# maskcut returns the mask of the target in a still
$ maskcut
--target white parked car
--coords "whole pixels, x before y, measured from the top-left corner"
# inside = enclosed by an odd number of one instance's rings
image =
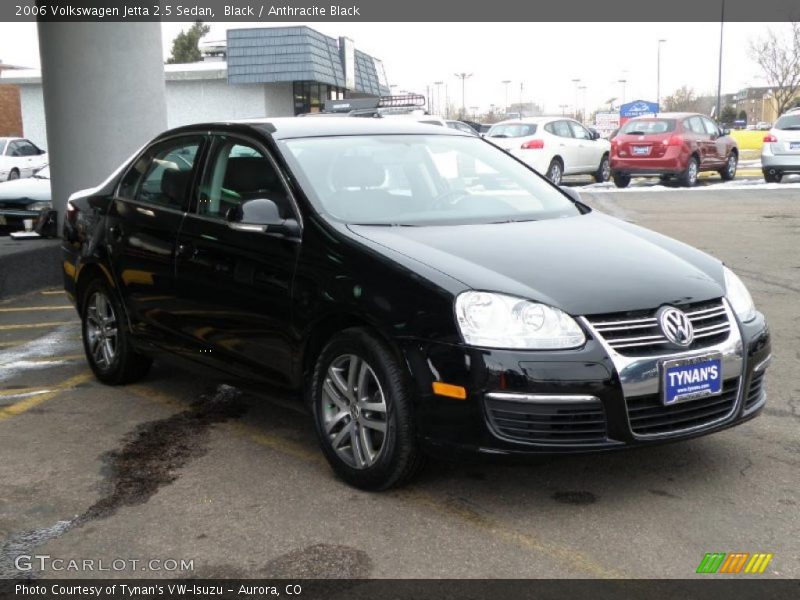
[[[0,137],[0,181],[10,180],[32,176],[35,172],[45,167],[48,163],[48,156],[45,150],[39,148],[27,139],[19,138],[6,138]]]
[[[793,173],[800,173],[800,110],[790,110],[778,119],[763,140],[761,155],[761,162],[764,179],[768,182],[773,183],[780,182],[784,174]]]
[[[560,184],[564,175],[592,175],[597,182],[608,181],[611,173],[609,160],[610,142],[591,131],[575,120],[563,117],[533,117],[504,121],[494,124],[485,136],[491,142],[509,152],[547,177],[556,185]]]

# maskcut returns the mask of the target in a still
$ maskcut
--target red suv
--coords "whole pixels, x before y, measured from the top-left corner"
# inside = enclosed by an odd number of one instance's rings
[[[717,124],[704,115],[692,113],[662,113],[656,117],[640,117],[632,119],[625,123],[611,142],[611,167],[613,179],[617,187],[625,187],[629,185],[632,176],[659,176],[663,181],[675,177],[682,185],[689,186],[695,185],[699,171],[718,171],[724,181],[735,177],[739,157],[737,144],[726,129],[720,129]]]

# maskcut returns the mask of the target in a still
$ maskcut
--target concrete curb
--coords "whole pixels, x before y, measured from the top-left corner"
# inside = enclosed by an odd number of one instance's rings
[[[55,287],[59,288],[63,286],[63,280],[61,262],[61,241],[57,239],[15,241],[7,237],[0,237],[0,300],[39,289]]]

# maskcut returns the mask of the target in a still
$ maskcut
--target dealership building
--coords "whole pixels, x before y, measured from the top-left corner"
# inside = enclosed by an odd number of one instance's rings
[[[203,45],[204,60],[196,63],[164,65],[167,123],[170,128],[192,123],[233,119],[288,116],[321,110],[325,100],[388,95],[389,87],[384,67],[380,60],[356,48],[354,42],[347,37],[331,38],[307,26],[229,29],[225,41],[207,43]],[[23,134],[37,144],[46,147],[47,143],[41,72],[27,70],[2,71],[0,85],[18,89]],[[85,115],[87,128],[92,125],[91,115]],[[119,84],[125,86],[126,77],[120,77]]]

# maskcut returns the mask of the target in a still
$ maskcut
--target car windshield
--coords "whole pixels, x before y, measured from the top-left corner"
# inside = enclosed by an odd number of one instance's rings
[[[673,119],[638,119],[629,121],[620,129],[619,134],[632,135],[642,135],[661,134],[674,131],[676,126],[676,121]]]
[[[535,124],[521,124],[499,124],[492,127],[489,131],[488,136],[491,137],[503,137],[508,138],[532,136],[536,133],[537,125]]]
[[[545,180],[494,146],[475,137],[421,134],[329,137],[293,139],[282,142],[282,148],[295,169],[317,208],[336,219],[353,224],[401,225],[411,226],[509,222],[573,216],[581,213],[576,205]]]
[[[776,121],[774,128],[780,130],[796,130],[800,129],[800,114],[789,114],[781,117]]]

